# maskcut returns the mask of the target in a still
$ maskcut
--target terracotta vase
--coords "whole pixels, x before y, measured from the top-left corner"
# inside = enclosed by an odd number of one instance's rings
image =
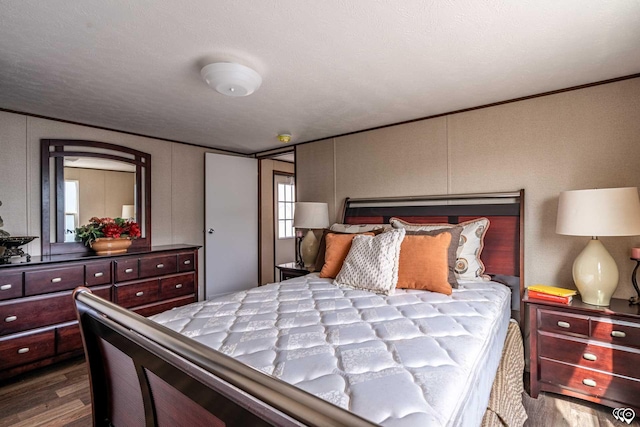
[[[97,255],[112,255],[117,254],[126,253],[132,242],[129,238],[99,238],[91,243],[91,248],[95,251]]]

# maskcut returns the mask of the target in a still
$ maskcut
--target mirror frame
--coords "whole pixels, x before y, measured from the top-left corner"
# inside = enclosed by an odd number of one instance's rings
[[[134,165],[136,169],[135,183],[137,189],[135,197],[135,203],[137,215],[136,220],[141,226],[144,237],[133,239],[131,249],[144,249],[149,250],[151,246],[151,155],[134,149],[114,144],[94,141],[58,139],[41,139],[41,196],[42,202],[41,231],[42,255],[46,256],[53,255],[87,253],[92,251],[81,242],[64,242],[64,157],[90,157],[107,159],[129,163]],[[50,182],[50,158],[55,158],[53,182]],[[55,230],[50,229],[52,215],[55,219]],[[109,150],[115,154],[96,152],[96,149]],[[52,234],[56,236],[56,242],[51,242]],[[72,151],[65,151],[65,147],[72,147]],[[121,156],[116,153],[122,153],[129,156]],[[83,147],[89,149],[84,152]],[[50,192],[53,185],[53,194]]]

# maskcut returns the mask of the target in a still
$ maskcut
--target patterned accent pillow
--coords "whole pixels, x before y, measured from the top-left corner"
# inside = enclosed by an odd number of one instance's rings
[[[484,238],[491,222],[486,218],[483,217],[457,224],[463,227],[457,252],[457,257],[455,269],[456,278],[459,280],[480,281],[490,280],[490,277],[484,274],[485,267],[480,258],[482,250],[484,246]],[[390,223],[395,228],[404,228],[408,231],[429,231],[452,228],[456,226],[456,224],[415,224],[404,221],[398,218],[391,218]]]
[[[394,290],[398,280],[400,248],[405,235],[405,229],[399,229],[389,231],[376,236],[356,235],[352,242],[351,248],[335,281],[339,285],[345,285],[352,288],[366,290],[381,294],[388,294]]]

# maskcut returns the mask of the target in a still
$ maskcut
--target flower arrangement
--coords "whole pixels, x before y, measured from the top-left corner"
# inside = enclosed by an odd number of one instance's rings
[[[102,218],[92,217],[87,225],[76,228],[76,240],[81,240],[86,246],[90,246],[96,239],[105,237],[108,238],[122,238],[135,239],[141,236],[140,226],[135,222],[123,219],[124,218]]]

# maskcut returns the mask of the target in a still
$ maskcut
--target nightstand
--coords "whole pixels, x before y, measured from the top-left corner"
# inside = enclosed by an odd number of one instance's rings
[[[296,262],[290,262],[288,263],[280,264],[276,266],[280,271],[280,282],[291,278],[300,277],[306,275],[310,273],[310,271],[304,267],[299,266]]]
[[[612,299],[609,307],[599,307],[583,303],[579,296],[574,296],[572,304],[566,305],[524,298],[528,308],[530,327],[530,374],[531,396],[535,398],[540,391],[552,392],[595,402],[614,408],[629,407],[640,413],[640,321],[640,307],[629,305],[628,300]]]

